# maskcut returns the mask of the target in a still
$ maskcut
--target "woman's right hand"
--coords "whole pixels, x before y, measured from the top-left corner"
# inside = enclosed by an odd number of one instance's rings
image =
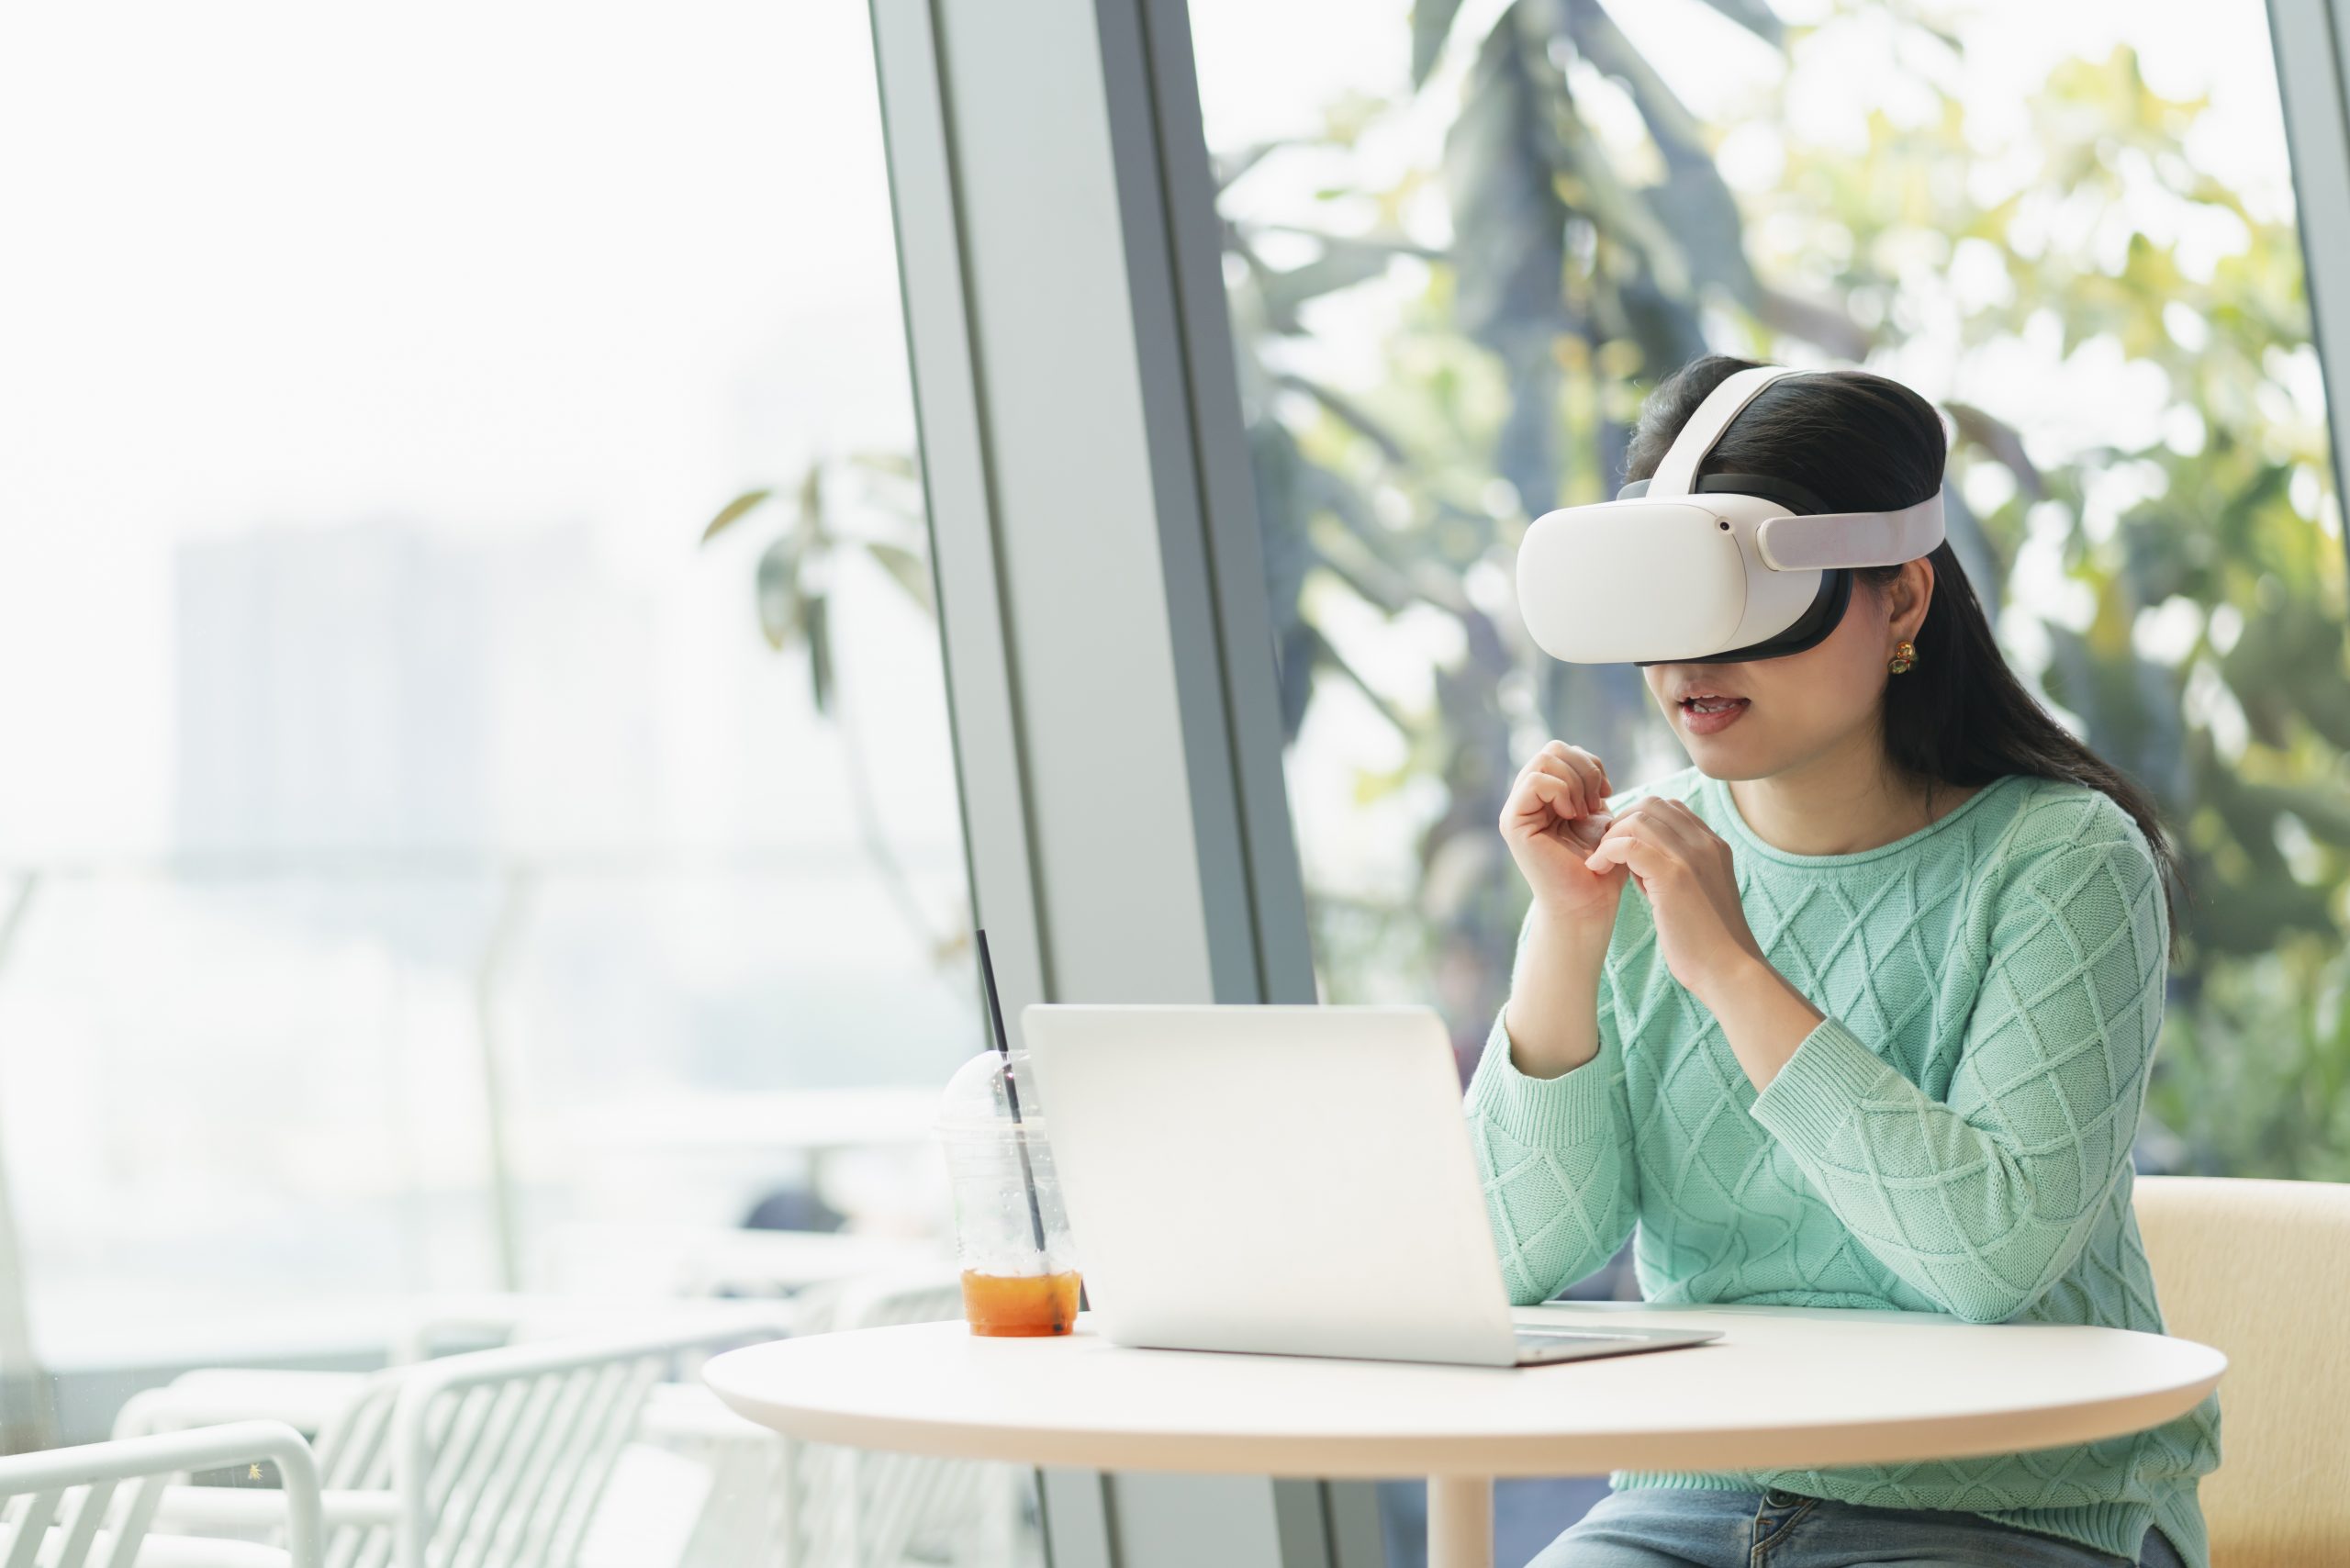
[[[1614,819],[1605,804],[1612,791],[1604,765],[1593,753],[1553,739],[1520,772],[1504,806],[1499,823],[1503,836],[1538,905],[1561,924],[1609,929],[1628,872],[1621,863],[1611,864],[1606,873],[1595,873],[1583,863]]]

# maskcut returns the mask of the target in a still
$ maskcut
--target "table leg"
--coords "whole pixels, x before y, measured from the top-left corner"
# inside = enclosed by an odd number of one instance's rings
[[[1494,1568],[1493,1484],[1490,1477],[1431,1476],[1427,1483],[1427,1568]]]

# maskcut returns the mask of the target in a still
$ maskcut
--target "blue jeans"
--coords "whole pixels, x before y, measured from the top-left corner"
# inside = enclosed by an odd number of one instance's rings
[[[2160,1530],[2149,1528],[2135,1561],[1964,1512],[1877,1507],[1806,1497],[1788,1493],[1642,1488],[1612,1492],[1536,1557],[1528,1568],[2184,1568]]]

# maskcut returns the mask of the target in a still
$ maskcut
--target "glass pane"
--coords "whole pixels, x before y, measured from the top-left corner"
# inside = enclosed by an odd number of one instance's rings
[[[1562,666],[1534,652],[1518,624],[1510,566],[1532,516],[1613,495],[1639,400],[1662,375],[1708,349],[1800,364],[1854,360],[1913,385],[1956,417],[1952,533],[2011,660],[2070,728],[2155,794],[2186,859],[2185,937],[2139,1152],[2141,1168],[2335,1179],[2350,1176],[2350,902],[2344,552],[2274,66],[2262,5],[1942,3],[1895,9],[1814,1],[1356,5],[1193,0],[1193,30],[1288,708],[1287,772],[1325,999],[1437,1002],[1452,1024],[1464,1078],[1504,998],[1526,893],[1494,825],[1523,760],[1554,735],[1597,751],[1625,785],[1687,765],[1634,667]],[[1513,1506],[1504,1489],[1505,1562],[1572,1519],[1572,1499]],[[1577,1294],[1636,1290],[1622,1262]]]
[[[973,985],[965,868],[867,12],[862,5],[330,8],[242,0],[227,6],[25,9],[0,24],[0,198],[15,237],[0,258],[0,1245],[7,1446],[104,1438],[127,1395],[199,1366],[365,1369],[404,1350],[455,1350],[691,1294],[780,1295],[936,1261],[946,1193],[928,1128],[937,1087],[985,1038]],[[762,1495],[727,1481],[703,1514],[650,1506],[710,1455],[682,1440],[621,1467],[592,1548],[750,1552]],[[932,1543],[995,1529],[1012,1555],[1035,1551],[1025,1474],[990,1469],[984,1486],[942,1490],[914,1473],[856,1495]],[[957,1316],[951,1269],[914,1295],[859,1311]],[[961,1499],[904,1516],[904,1486]]]

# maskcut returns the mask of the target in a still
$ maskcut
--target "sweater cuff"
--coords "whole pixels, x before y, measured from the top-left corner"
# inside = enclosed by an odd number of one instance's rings
[[[1603,1040],[1599,1052],[1591,1059],[1554,1078],[1541,1079],[1523,1074],[1511,1061],[1505,1008],[1497,1016],[1467,1091],[1467,1108],[1472,1116],[1489,1123],[1515,1141],[1528,1148],[1557,1149],[1597,1137],[1612,1136],[1614,1062]]]
[[[1819,1155],[1863,1102],[1897,1093],[1888,1079],[1915,1092],[1913,1085],[1851,1033],[1840,1021],[1830,1015],[1814,1027],[1750,1106],[1750,1114],[1776,1137],[1798,1152]]]

